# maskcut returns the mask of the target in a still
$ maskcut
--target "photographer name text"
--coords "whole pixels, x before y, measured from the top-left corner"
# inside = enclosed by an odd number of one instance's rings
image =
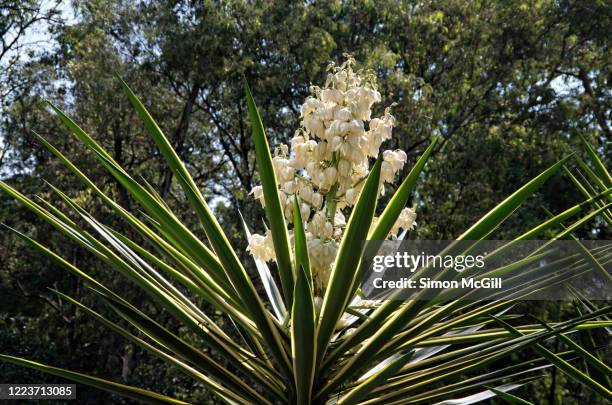
[[[477,289],[502,289],[502,278],[462,278],[459,280],[435,280],[427,277],[417,279],[405,278],[401,278],[397,280],[386,280],[381,277],[373,278],[372,285],[378,289],[458,289],[462,288]]]

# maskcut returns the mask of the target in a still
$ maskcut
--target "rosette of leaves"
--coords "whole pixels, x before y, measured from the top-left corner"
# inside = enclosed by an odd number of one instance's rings
[[[542,375],[542,370],[552,366],[610,400],[610,367],[572,338],[572,332],[610,328],[610,306],[600,307],[578,296],[580,310],[572,320],[548,324],[512,314],[514,304],[539,285],[527,284],[509,296],[483,300],[388,300],[371,305],[359,304],[358,272],[364,239],[385,240],[406,203],[437,141],[432,142],[406,176],[386,206],[379,208],[379,220],[371,227],[379,196],[380,158],[373,165],[348,220],[320,310],[315,310],[307,245],[299,209],[295,209],[292,243],[281,207],[270,149],[258,111],[246,81],[244,88],[264,197],[267,223],[272,234],[280,285],[264,262],[257,262],[257,278],[250,277],[197,185],[146,108],[125,83],[120,84],[173,173],[207,236],[203,241],[183,223],[147,182],[136,180],[89,135],[59,109],[52,107],[65,125],[139,204],[143,212],[130,212],[116,202],[56,148],[39,135],[39,141],[134,231],[131,238],[106,226],[56,186],[51,188],[69,209],[63,210],[45,200],[35,201],[2,181],[0,188],[72,240],[145,292],[150,301],[168,313],[196,337],[187,341],[133,303],[37,241],[16,231],[26,242],[82,280],[106,310],[94,309],[58,291],[60,297],[158,358],[187,375],[230,404],[321,404],[325,403],[354,404],[473,403],[497,396],[511,403],[529,403],[508,392]],[[568,237],[595,217],[602,216],[609,226],[612,182],[607,170],[589,146],[590,163],[580,161],[580,178],[568,171],[586,199],[518,236],[515,240],[530,239],[554,230],[557,239]],[[486,238],[568,161],[569,157],[553,165],[504,199],[457,239],[474,242]],[[146,390],[12,356],[0,355],[1,360],[49,373],[147,403],[185,403],[180,400]],[[606,252],[596,252],[568,264],[568,272],[552,282],[562,284],[576,268],[597,270],[606,260]],[[243,340],[231,339],[229,330],[216,324],[196,302],[202,301],[226,315]],[[499,362],[526,348],[533,357],[523,363]],[[553,353],[544,343],[550,339],[560,339],[561,350]],[[265,295],[258,294],[257,284],[263,284]]]

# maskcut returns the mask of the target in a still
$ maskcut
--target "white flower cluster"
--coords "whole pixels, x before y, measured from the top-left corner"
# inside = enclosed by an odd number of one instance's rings
[[[316,287],[320,290],[325,288],[347,222],[342,211],[354,205],[369,172],[369,158],[379,156],[381,144],[390,138],[395,121],[388,108],[381,117],[371,118],[372,106],[381,100],[381,95],[375,88],[373,81],[359,72],[353,71],[354,60],[349,57],[341,66],[330,65],[325,88],[311,87],[311,94],[301,107],[302,126],[295,134],[291,142],[291,154],[287,145],[277,148],[273,161],[285,215],[288,222],[293,222],[293,195],[297,194],[301,205],[300,210],[307,234],[309,254]],[[381,168],[381,193],[385,192],[383,184],[393,182],[398,171],[402,169],[407,159],[406,152],[399,150],[383,152],[383,160]],[[256,258],[267,261],[275,259],[272,239],[268,232],[265,236],[254,234],[249,240],[249,250]],[[412,229],[415,225],[416,214],[410,209],[404,209],[392,231],[392,236],[396,236],[399,229]],[[264,205],[262,187],[257,185],[250,193]]]
[[[268,230],[265,235],[255,234],[251,235],[248,240],[249,244],[248,248],[251,253],[258,259],[265,261],[270,261],[275,259],[274,249],[272,236],[270,231]]]

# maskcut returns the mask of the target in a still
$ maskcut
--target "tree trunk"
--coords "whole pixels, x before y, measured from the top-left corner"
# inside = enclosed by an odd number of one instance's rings
[[[184,143],[189,126],[194,104],[199,94],[200,86],[194,84],[190,92],[178,125],[175,131],[172,143],[176,152],[180,157],[184,148]],[[162,198],[166,197],[170,189],[173,175],[171,169],[166,167],[163,177],[160,195],[161,193]]]

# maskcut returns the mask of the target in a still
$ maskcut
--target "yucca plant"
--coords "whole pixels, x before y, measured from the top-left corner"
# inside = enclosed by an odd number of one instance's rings
[[[380,118],[370,119],[370,106],[381,99],[371,78],[353,70],[351,61],[332,69],[324,89],[315,88],[302,109],[303,126],[294,139],[291,156],[283,146],[273,156],[252,94],[245,80],[244,87],[261,183],[252,193],[263,203],[269,229],[265,235],[251,235],[244,223],[257,274],[251,278],[191,175],[140,100],[122,80],[121,86],[166,160],[207,236],[202,241],[179,218],[147,182],[135,180],[90,136],[56,107],[50,106],[73,134],[139,203],[144,212],[132,213],[118,204],[48,141],[37,135],[41,143],[138,234],[132,239],[100,222],[57,187],[50,187],[69,209],[64,211],[46,200],[34,201],[2,181],[0,188],[130,281],[196,337],[188,342],[99,281],[28,236],[15,230],[23,240],[83,280],[101,303],[112,310],[125,326],[57,290],[59,296],[122,336],[190,376],[228,403],[250,404],[473,403],[497,396],[511,403],[529,403],[507,392],[537,378],[545,368],[553,366],[610,401],[610,367],[572,338],[572,332],[611,327],[610,306],[599,308],[576,292],[580,311],[574,319],[548,324],[510,313],[523,295],[539,286],[525,285],[511,295],[493,300],[391,300],[371,302],[360,298],[358,269],[362,258],[363,241],[399,238],[414,226],[414,211],[404,208],[437,142],[433,140],[382,210],[377,208],[378,197],[407,160],[402,151],[386,151],[369,167],[367,158],[377,154],[381,143],[389,138],[393,120],[389,110]],[[590,148],[591,164],[579,164],[596,185],[589,187],[571,175],[587,199],[518,236],[516,240],[532,239],[549,231],[564,239],[599,215],[609,222],[612,184],[608,171]],[[570,156],[551,166],[497,205],[457,239],[467,241],[484,240],[568,161]],[[2,360],[70,379],[147,403],[185,403],[169,396],[2,354]],[[572,268],[601,270],[609,261],[606,251],[600,251],[575,259],[561,278],[541,282],[560,284],[571,277]],[[242,340],[230,339],[232,331],[219,327],[195,301],[200,299],[229,317]],[[523,363],[499,365],[499,360],[529,348],[538,354]],[[545,347],[544,341],[557,338],[564,348],[556,354]],[[331,105],[346,106],[330,112],[323,110]],[[262,285],[265,296],[259,296],[256,285]],[[351,144],[350,135],[360,138]],[[580,367],[586,361],[589,372]]]

